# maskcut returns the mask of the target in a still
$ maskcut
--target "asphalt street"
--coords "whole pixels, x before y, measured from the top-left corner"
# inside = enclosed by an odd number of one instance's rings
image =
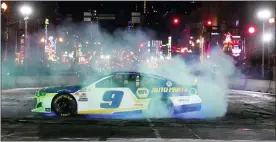
[[[44,117],[30,112],[34,105],[33,95],[37,88],[30,88],[26,89],[20,89],[6,90],[2,91],[1,100],[2,129],[1,136],[2,140],[56,140],[98,140],[102,141],[120,138],[136,138],[163,139],[206,139],[229,140],[275,140],[275,97],[273,97],[256,94],[246,93],[235,93],[229,94],[228,104],[228,112],[224,117],[214,120],[194,120],[172,119],[154,119],[132,120],[89,119],[82,117],[66,118]]]

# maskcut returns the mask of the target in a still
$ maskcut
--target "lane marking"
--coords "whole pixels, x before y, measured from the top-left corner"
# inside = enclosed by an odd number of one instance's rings
[[[157,139],[162,139],[160,134],[156,128],[155,127],[155,126],[149,118],[146,119],[154,133]]]
[[[256,97],[265,99],[270,100],[275,100],[275,99],[274,95],[267,93],[254,92],[250,91],[235,90],[231,90],[231,93],[234,93],[248,96],[252,97]]]
[[[185,124],[188,129],[197,139],[202,139],[200,137],[189,128],[187,124]]]
[[[78,140],[85,141],[98,140],[97,138],[58,138],[61,140]]]
[[[243,93],[250,94],[255,94],[266,95],[270,95],[274,96],[276,94],[270,93],[258,92],[254,91],[240,90],[236,90],[232,89],[231,88],[230,93],[240,93],[245,94]]]

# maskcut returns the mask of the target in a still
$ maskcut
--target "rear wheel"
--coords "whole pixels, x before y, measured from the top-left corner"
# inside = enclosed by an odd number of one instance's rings
[[[53,99],[52,104],[52,108],[53,112],[55,112],[58,116],[67,117],[76,115],[77,109],[77,105],[76,101],[73,96],[72,96],[68,94],[60,94],[56,96]]]
[[[171,102],[172,101],[166,100],[168,99],[157,98],[153,98],[150,103],[148,108],[149,109],[145,111],[145,113],[146,117],[153,118],[171,118],[174,114],[174,108]]]

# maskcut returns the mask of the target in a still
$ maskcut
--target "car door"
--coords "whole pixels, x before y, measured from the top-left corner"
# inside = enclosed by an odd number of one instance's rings
[[[97,81],[94,85],[94,87],[89,87],[91,88],[89,92],[89,110],[86,111],[90,113],[91,114],[111,114],[117,112],[130,111],[140,109],[136,107],[133,107],[136,101],[136,99],[133,93],[136,89],[136,81],[135,83],[136,78],[132,75],[128,74],[116,74],[103,80]]]
[[[77,92],[75,93],[76,97],[76,99],[78,102],[78,113],[81,114],[92,114],[97,113],[98,110],[99,112],[99,107],[97,107],[99,103],[102,99],[101,90],[97,90],[96,87],[96,86],[99,88],[109,88],[112,83],[112,76],[107,76],[109,77],[105,77],[83,88]]]

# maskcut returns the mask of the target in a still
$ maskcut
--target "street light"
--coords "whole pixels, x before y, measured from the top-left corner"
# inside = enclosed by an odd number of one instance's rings
[[[32,12],[32,11],[31,7],[27,6],[28,5],[24,5],[20,8],[20,12],[23,14],[25,23],[25,42],[24,40],[25,45],[24,50],[25,50],[24,54],[25,52],[25,58],[23,59],[26,59],[27,55],[27,51],[26,53],[28,43],[27,40],[28,40],[27,29],[27,20],[30,18],[28,17]]]
[[[265,20],[270,18],[271,14],[271,12],[270,11],[266,9],[266,10],[257,11],[259,12],[257,14],[258,18]]]
[[[63,38],[60,37],[59,40],[59,42],[63,42]]]
[[[1,7],[5,12],[7,8],[8,7],[6,3],[2,3],[1,6]]]
[[[275,19],[274,18],[270,18],[269,21],[269,23],[272,23],[270,24],[275,23]]]
[[[42,43],[46,42],[45,41],[44,37],[43,39],[42,37],[40,41],[42,42],[40,43]]]
[[[25,16],[27,16],[31,14],[32,12],[32,11],[31,7],[30,7],[26,5],[25,5],[20,8],[20,12]]]
[[[199,43],[200,43],[200,39],[197,39],[196,42]]]
[[[265,27],[265,23],[267,19],[268,21],[269,17],[270,19],[271,13],[269,10],[265,9],[266,10],[262,10],[258,11],[257,16],[258,18],[262,20],[262,29],[263,27],[262,31],[263,39],[265,36],[265,29],[264,31]],[[265,40],[262,40],[262,77],[264,77],[264,52]]]

